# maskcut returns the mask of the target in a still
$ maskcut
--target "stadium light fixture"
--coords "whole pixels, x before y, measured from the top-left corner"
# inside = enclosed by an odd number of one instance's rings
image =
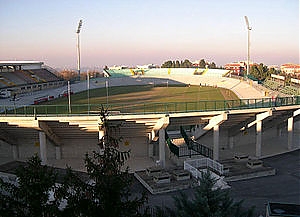
[[[77,63],[78,77],[79,82],[80,80],[80,33],[82,25],[82,20],[80,20],[78,26],[76,33],[77,35]]]
[[[250,54],[250,30],[252,30],[252,26],[251,28],[249,25],[248,17],[246,15],[245,17],[244,15],[247,29],[247,77],[249,74],[249,70]]]

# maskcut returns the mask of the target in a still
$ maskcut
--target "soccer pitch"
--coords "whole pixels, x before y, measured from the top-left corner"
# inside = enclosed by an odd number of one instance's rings
[[[110,111],[115,111],[123,113],[167,113],[169,112],[209,110],[221,109],[228,104],[228,101],[239,101],[238,97],[231,91],[226,89],[206,86],[173,85],[168,86],[139,85],[135,86],[117,86],[106,88],[93,89],[74,94],[71,95],[70,104],[72,107],[72,112],[68,111],[68,104],[69,102],[68,97],[60,98],[44,103],[42,103],[35,108],[37,113],[73,113],[78,114],[97,113],[102,105]]]
[[[89,90],[89,93],[86,91],[71,95],[71,100],[72,104],[80,105],[83,104],[120,104],[127,105],[131,104],[152,103],[166,103],[189,102],[193,102],[207,100],[237,100],[238,98],[232,91],[221,88],[218,88],[206,86],[185,86],[181,85],[163,86],[156,86],[154,87],[150,85],[142,86],[139,85],[135,86],[121,86],[95,89]],[[64,105],[68,104],[68,98],[66,97],[64,98],[59,98],[55,100],[43,104],[58,105]]]

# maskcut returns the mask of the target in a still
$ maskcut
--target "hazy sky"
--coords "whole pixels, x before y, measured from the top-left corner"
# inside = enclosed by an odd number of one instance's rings
[[[247,15],[252,28],[251,35],[251,60],[269,65],[286,63],[288,62],[299,63],[299,0],[293,0],[153,0],[43,0],[0,0],[0,60],[34,60],[43,61],[48,65],[54,67],[76,67],[76,31],[80,18],[83,22],[80,35],[81,45],[81,66],[127,65],[132,66],[152,63],[161,65],[165,60],[197,60],[202,58],[212,61],[219,65],[234,61],[245,60],[247,56],[247,31],[244,16]]]

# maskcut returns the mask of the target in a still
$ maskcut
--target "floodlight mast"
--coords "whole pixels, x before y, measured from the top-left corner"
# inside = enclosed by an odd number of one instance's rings
[[[82,24],[82,20],[80,20],[78,26],[76,33],[77,35],[77,63],[78,77],[78,81],[80,81],[80,33]]]
[[[248,32],[247,37],[247,76],[249,75],[249,71],[250,67],[249,69],[250,55],[250,30],[252,30],[252,29],[249,25],[248,17],[246,16],[245,15],[245,19],[247,30],[247,34]]]

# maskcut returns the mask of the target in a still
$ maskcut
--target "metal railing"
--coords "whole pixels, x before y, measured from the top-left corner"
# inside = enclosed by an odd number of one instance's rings
[[[210,169],[211,170],[218,173],[218,174],[222,175],[223,173],[223,165],[209,158],[200,158],[202,159],[189,160],[185,161],[184,164],[184,170],[187,167],[192,167],[197,169],[202,168]]]
[[[71,109],[72,113],[69,113],[69,107],[67,104],[61,105],[0,105],[0,115],[19,115],[23,116],[42,115],[50,116],[57,115],[98,115],[100,111],[101,106],[104,105],[112,115],[116,113],[119,114],[164,114],[184,112],[219,111],[234,110],[242,109],[265,108],[284,106],[300,105],[300,96],[295,96],[291,97],[266,98],[254,99],[224,100],[185,102],[153,103],[122,104],[75,104],[71,105]]]
[[[214,157],[213,156],[213,150],[199,143],[195,143],[193,142],[190,149],[188,146],[184,145],[179,147],[179,156],[177,157],[181,157],[192,156],[200,155],[210,158]]]

